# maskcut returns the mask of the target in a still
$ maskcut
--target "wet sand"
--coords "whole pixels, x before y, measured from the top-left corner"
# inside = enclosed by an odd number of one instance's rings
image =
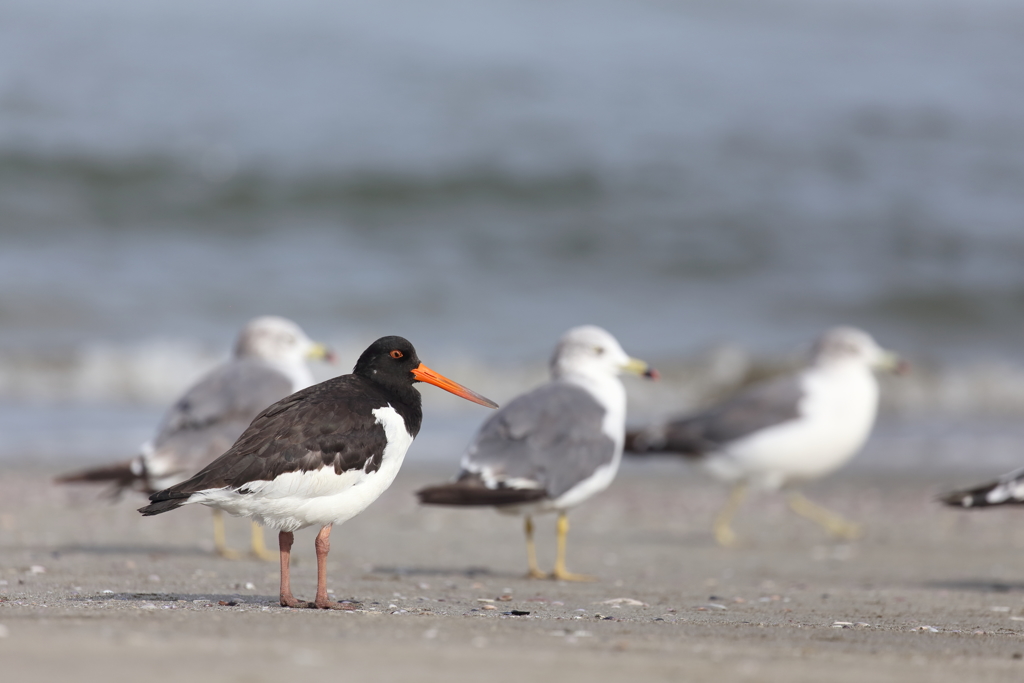
[[[288,677],[383,681],[593,681],[623,679],[709,681],[1024,681],[1024,527],[1021,509],[968,513],[942,508],[932,498],[948,486],[975,482],[980,473],[847,471],[807,489],[808,496],[866,524],[866,537],[854,543],[829,541],[816,526],[791,514],[777,496],[758,496],[749,501],[737,522],[742,547],[725,549],[715,546],[708,525],[726,490],[700,474],[667,461],[627,466],[610,490],[574,511],[569,542],[570,569],[599,575],[599,582],[580,584],[525,580],[521,521],[490,512],[418,507],[411,493],[422,484],[448,478],[449,469],[407,467],[390,490],[364,514],[333,532],[329,584],[336,597],[360,602],[356,612],[292,610],[277,607],[277,566],[256,560],[226,561],[211,555],[209,513],[200,507],[146,519],[133,512],[143,501],[133,496],[112,505],[99,499],[97,490],[50,485],[51,471],[8,467],[0,484],[0,655],[5,681],[136,681],[169,676],[195,681],[278,681]],[[300,599],[315,592],[314,530],[296,533],[292,586]],[[553,518],[539,518],[541,563],[552,564]],[[248,523],[227,520],[233,545],[247,544]]]

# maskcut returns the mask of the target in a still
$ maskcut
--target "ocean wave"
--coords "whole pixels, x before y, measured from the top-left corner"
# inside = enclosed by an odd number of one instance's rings
[[[591,171],[581,168],[558,173],[521,174],[495,167],[471,164],[421,175],[414,172],[368,169],[343,171],[307,169],[300,173],[276,172],[273,168],[239,167],[235,161],[204,157],[185,159],[167,155],[118,156],[91,154],[52,155],[9,150],[0,152],[0,192],[4,232],[75,218],[74,222],[114,228],[125,224],[137,229],[175,219],[201,223],[204,230],[238,229],[223,219],[230,215],[242,218],[267,211],[288,213],[359,212],[375,209],[394,211],[478,203],[534,206],[593,200],[605,191],[600,180]]]

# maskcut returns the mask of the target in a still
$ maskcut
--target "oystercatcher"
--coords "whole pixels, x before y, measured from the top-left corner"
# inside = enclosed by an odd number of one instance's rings
[[[628,433],[626,450],[637,453],[672,452],[701,461],[714,476],[734,484],[728,502],[715,518],[714,529],[716,540],[722,545],[733,545],[737,539],[730,525],[749,487],[775,490],[826,475],[846,463],[864,445],[876,418],[879,388],[872,370],[905,371],[905,364],[893,353],[880,348],[868,333],[847,326],[827,330],[815,343],[809,365],[794,375],[783,376],[751,388],[718,405],[689,416]],[[811,502],[793,488],[788,495],[790,508],[839,537],[854,538],[860,535],[860,527]]]
[[[58,477],[59,483],[113,483],[112,497],[117,498],[127,488],[151,494],[184,480],[227,450],[261,411],[272,403],[313,383],[313,377],[305,361],[309,359],[324,359],[333,363],[333,355],[324,345],[312,342],[297,324],[282,317],[262,316],[248,322],[237,339],[232,358],[211,370],[181,396],[164,416],[154,438],[142,445],[139,455],[127,461]],[[226,548],[222,514],[214,510],[214,534],[216,551],[224,557],[236,557],[237,553]],[[261,527],[252,524],[252,554],[265,559],[275,559],[265,548]]]
[[[623,370],[653,378],[658,374],[644,362],[628,357],[612,334],[594,325],[572,328],[559,339],[551,363],[551,381],[517,398],[487,420],[463,456],[460,471],[453,482],[421,489],[417,494],[423,504],[465,506],[491,506],[504,513],[524,515],[529,577],[568,580],[592,580],[589,576],[572,573],[566,568],[565,548],[568,525],[567,510],[608,487],[615,476],[622,456],[626,402],[625,390],[617,375]],[[538,568],[533,537],[533,514],[557,511],[557,552],[554,570],[549,576]]]
[[[275,403],[260,413],[228,451],[187,481],[150,495],[151,504],[139,510],[144,515],[155,515],[189,504],[198,503],[250,518],[260,524],[279,530],[281,576],[280,603],[286,607],[341,608],[327,597],[326,566],[331,528],[357,515],[385,491],[396,476],[408,448],[419,431],[422,419],[421,396],[412,384],[425,381],[483,406],[498,407],[492,401],[434,372],[421,363],[412,344],[400,336],[378,338],[359,358],[352,373],[319,383]],[[298,601],[290,590],[289,563],[294,531],[313,525],[320,527],[315,543],[318,572],[317,592],[313,604]]]

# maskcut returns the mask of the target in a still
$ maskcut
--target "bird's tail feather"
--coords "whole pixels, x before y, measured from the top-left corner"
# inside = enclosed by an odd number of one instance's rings
[[[625,437],[624,451],[633,456],[644,456],[658,454],[676,455],[688,459],[700,459],[707,453],[714,450],[714,445],[705,440],[699,432],[692,429],[687,421],[677,421],[672,423],[651,425],[640,429],[628,430]]]
[[[108,482],[113,481],[131,483],[137,476],[132,469],[132,460],[119,463],[98,467],[62,475],[55,478],[56,483]]]
[[[639,455],[645,455],[663,450],[664,444],[664,438],[659,439],[653,434],[650,428],[627,431],[625,438],[624,450],[632,454]]]
[[[472,506],[498,506],[522,504],[536,501],[546,497],[546,490],[533,488],[489,487],[477,476],[469,476],[451,483],[430,486],[420,490],[416,494],[422,504],[433,505]]]
[[[70,473],[56,477],[54,481],[61,484],[76,483],[112,483],[111,497],[117,499],[125,489],[137,487],[142,479],[134,466],[134,460],[130,460],[113,464]]]
[[[155,501],[137,510],[144,516],[152,516],[173,510],[178,508],[185,504],[187,497],[183,498],[173,498]]]

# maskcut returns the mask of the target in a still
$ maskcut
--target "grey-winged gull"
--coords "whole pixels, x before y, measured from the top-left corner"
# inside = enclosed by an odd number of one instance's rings
[[[324,609],[347,609],[353,606],[331,601],[326,590],[327,561],[332,526],[353,518],[380,496],[391,485],[422,422],[421,396],[413,385],[417,382],[426,382],[481,405],[496,409],[497,404],[422,365],[410,341],[393,335],[374,341],[360,356],[351,374],[335,377],[284,398],[260,413],[229,450],[188,480],[150,496],[151,504],[138,510],[146,516],[164,513],[188,504],[201,504],[242,516],[279,530],[281,580],[280,605],[290,607],[308,606]],[[312,604],[296,600],[290,589],[290,556],[295,531],[310,526],[320,527],[315,542],[318,576],[316,597]]]
[[[516,398],[485,422],[463,456],[460,471],[453,482],[424,488],[417,493],[421,503],[460,506],[491,506],[504,513],[524,515],[529,577],[548,578],[536,563],[532,515],[557,511],[557,553],[552,578],[566,580],[589,580],[587,576],[572,573],[566,568],[565,546],[568,529],[567,510],[609,486],[617,472],[623,450],[626,395],[618,374],[624,370],[653,378],[657,375],[646,363],[629,357],[610,333],[593,325],[572,328],[559,339],[550,365],[551,381]]]
[[[940,500],[948,505],[966,508],[978,508],[1002,505],[1024,505],[1024,467],[999,477],[996,481],[968,489],[951,492],[941,496]]]
[[[143,444],[138,455],[132,460],[59,477],[59,483],[113,482],[115,496],[128,488],[151,494],[184,480],[227,450],[261,411],[272,403],[313,383],[313,377],[306,363],[307,358],[333,360],[332,354],[324,345],[313,342],[296,323],[282,317],[264,316],[249,321],[238,336],[231,358],[207,373],[177,400],[163,418],[153,439]],[[215,512],[214,523],[215,544],[219,554],[228,558],[237,555],[226,547],[222,516]],[[265,559],[276,559],[265,547],[260,527],[252,525],[252,553]]]
[[[790,508],[840,537],[853,538],[860,534],[860,527],[817,505],[791,487],[828,474],[842,466],[860,450],[872,430],[877,411],[879,388],[872,370],[903,371],[904,363],[892,352],[882,349],[868,333],[851,327],[836,327],[825,332],[815,343],[809,364],[798,372],[756,385],[724,402],[697,413],[628,433],[626,449],[635,453],[670,452],[697,459],[714,475],[734,485],[728,502],[714,520],[715,539],[722,545],[734,545],[736,537],[730,524],[745,495],[748,486],[771,490],[788,487]]]

